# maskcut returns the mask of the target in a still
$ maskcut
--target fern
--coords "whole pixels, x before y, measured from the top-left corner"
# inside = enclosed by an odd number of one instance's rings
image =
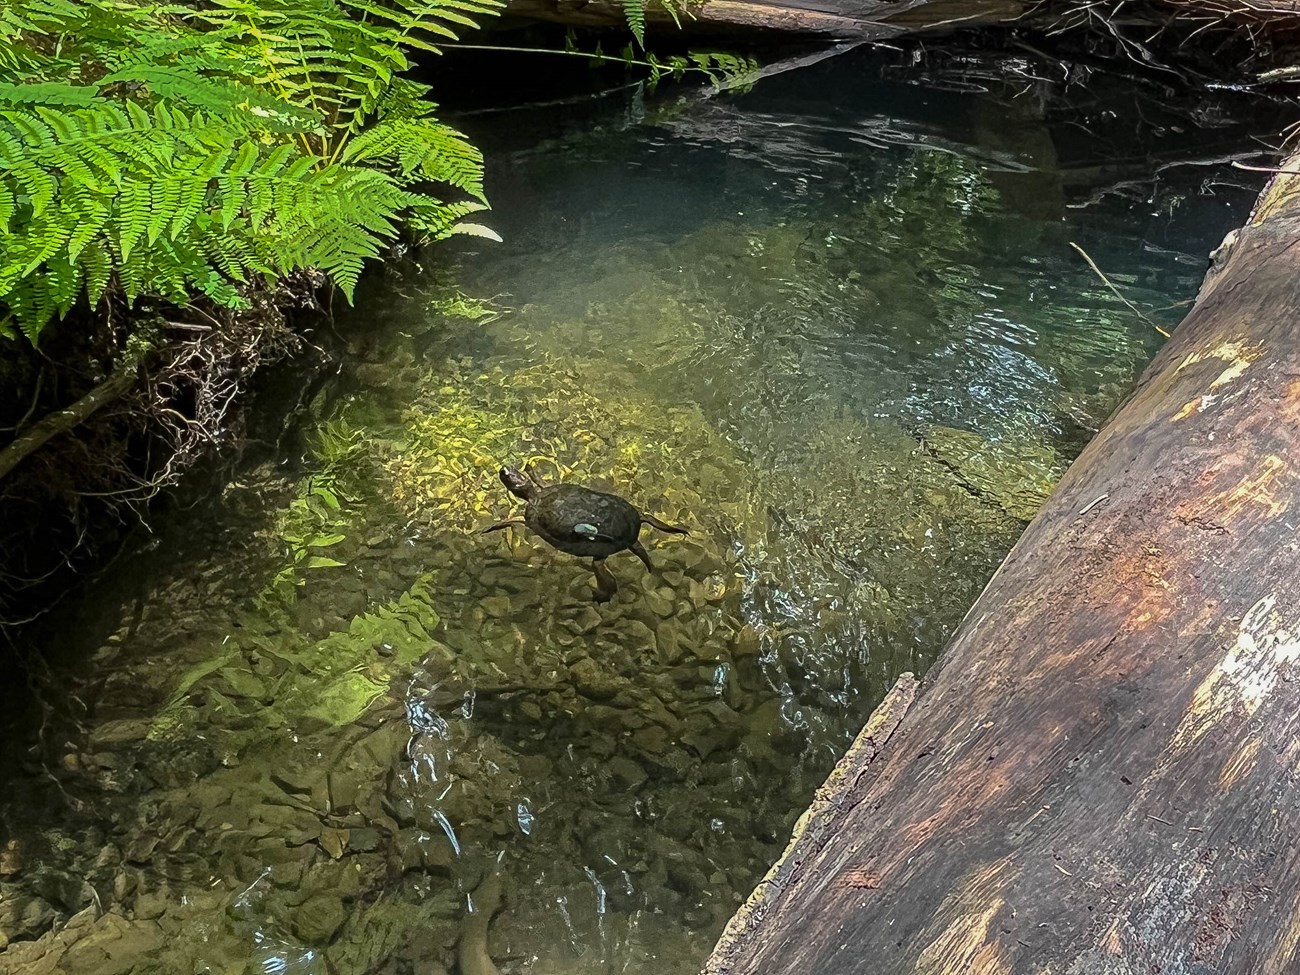
[[[743,90],[751,86],[757,78],[760,66],[757,60],[728,52],[691,50],[686,56],[676,55],[661,61],[652,53],[646,54],[646,61],[651,71],[650,83],[652,87],[665,77],[680,78],[688,72],[703,74],[713,86]],[[624,59],[630,58],[632,52],[624,52]]]
[[[404,48],[440,53],[439,42],[458,39],[455,28],[475,25],[473,18],[494,15],[504,7],[503,0],[342,0],[332,3],[311,3],[300,0],[222,0],[219,8],[194,15],[233,39],[232,43],[245,56],[261,65],[251,79],[286,100],[321,113],[331,133],[322,153],[331,159],[350,135],[360,131],[378,109],[401,74],[410,68]]]
[[[384,120],[351,141],[343,155],[344,161],[352,163],[367,162],[393,168],[406,180],[416,178],[448,184],[486,203],[482,183],[483,156],[458,131],[428,118]]]
[[[645,0],[621,0],[622,5],[627,24],[641,49],[645,51],[645,41],[644,37],[646,20],[645,15],[646,11]]]
[[[436,120],[427,88],[404,77],[410,49],[429,50],[502,7],[502,0],[217,0],[202,8],[127,0],[6,0],[0,12],[0,267],[0,333],[20,331],[35,343],[51,318],[64,315],[80,300],[93,307],[113,288],[129,301],[151,296],[182,303],[197,293],[225,306],[241,305],[241,286],[311,266],[325,271],[349,299],[365,264],[404,229],[435,239],[457,232],[493,235],[463,218],[485,209],[481,156],[460,133]]]

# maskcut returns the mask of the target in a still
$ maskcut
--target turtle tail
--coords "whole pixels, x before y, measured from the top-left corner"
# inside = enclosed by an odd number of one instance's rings
[[[650,526],[662,532],[673,534],[690,535],[687,529],[670,525],[652,516],[641,514],[641,522]]]

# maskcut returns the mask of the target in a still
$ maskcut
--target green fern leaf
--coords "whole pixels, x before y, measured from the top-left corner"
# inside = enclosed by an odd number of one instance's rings
[[[146,239],[149,246],[155,246],[178,209],[182,194],[181,186],[182,180],[173,173],[154,183],[152,189],[151,209],[146,229]]]
[[[63,251],[52,256],[46,264],[46,285],[49,291],[51,300],[57,310],[59,317],[66,316],[74,303],[80,291],[84,270],[83,266],[68,256],[67,252]]]
[[[220,181],[221,193],[221,201],[220,216],[223,230],[227,230],[242,210],[245,199],[244,182],[235,176],[228,176]]]
[[[117,245],[121,261],[125,264],[130,264],[133,250],[138,242],[145,233],[149,222],[151,197],[148,183],[132,182],[126,184],[117,198]]]
[[[67,221],[45,220],[36,225],[35,232],[28,237],[29,249],[25,255],[27,262],[22,271],[23,276],[30,275],[44,262],[63,249],[69,240],[73,227]]]
[[[208,192],[208,182],[202,179],[191,179],[187,180],[178,180],[178,196],[168,229],[168,236],[173,240],[189,229],[194,220],[204,206]]]
[[[34,217],[40,217],[54,198],[57,186],[53,177],[42,169],[28,165],[16,169],[13,174],[25,192]]]
[[[252,172],[258,160],[259,150],[255,142],[245,142],[241,147],[229,172],[228,176],[242,178]]]
[[[645,0],[621,0],[626,21],[639,46],[644,50],[645,14]]]
[[[233,145],[226,145],[220,151],[215,152],[206,159],[196,172],[197,177],[205,181],[215,178],[225,170],[230,156],[233,152]]]
[[[87,245],[106,227],[111,211],[111,197],[105,196],[85,188],[75,188],[64,195],[63,205],[75,211],[75,222],[67,241],[66,245],[69,258],[75,261]]]
[[[42,120],[27,112],[14,110],[0,113],[10,123],[26,145],[30,148],[38,149],[55,145],[57,141],[55,134],[51,128]]]
[[[97,242],[91,242],[80,255],[80,262],[84,268],[85,289],[87,297],[92,307],[98,304],[106,289],[111,275],[113,264],[111,255],[103,245]]]
[[[84,106],[94,104],[97,98],[95,89],[88,86],[76,85],[61,81],[48,81],[17,84],[0,82],[0,104],[19,106],[47,106],[51,105]]]

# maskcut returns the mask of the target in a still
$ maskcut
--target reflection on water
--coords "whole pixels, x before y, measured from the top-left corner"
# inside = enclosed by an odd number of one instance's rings
[[[634,123],[495,155],[491,173],[504,245],[459,253],[462,295],[423,273],[378,280],[342,329],[351,349],[306,422],[304,462],[250,465],[211,502],[167,519],[155,551],[130,558],[89,592],[49,650],[80,665],[50,673],[40,692],[51,708],[10,732],[0,850],[0,972],[681,973],[695,971],[723,924],[780,850],[796,815],[897,674],[926,668],[1071,457],[1122,396],[1159,340],[1082,267],[1068,243],[1076,239],[1148,309],[1191,296],[1205,252],[1235,217],[1185,200],[1178,226],[1164,196],[1137,207],[1071,210],[1043,128],[997,100],[946,96],[927,107],[915,89],[858,84],[851,60],[772,81],[747,96],[634,108]],[[609,560],[621,590],[609,605],[593,604],[591,569],[522,533],[476,534],[513,507],[494,475],[501,463],[532,463],[541,476],[618,490],[644,511],[692,530],[688,538],[643,532],[656,572],[626,554]],[[1005,131],[1037,133],[1016,151]]]

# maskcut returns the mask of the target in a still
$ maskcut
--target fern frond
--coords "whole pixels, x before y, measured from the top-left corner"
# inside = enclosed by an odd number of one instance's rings
[[[645,46],[644,38],[646,21],[645,17],[646,11],[645,0],[620,0],[626,21],[639,46],[644,50]]]
[[[80,254],[80,262],[84,269],[84,285],[87,298],[92,307],[98,304],[108,285],[113,267],[112,257],[107,247],[97,240],[93,240]]]
[[[310,131],[319,126],[321,120],[317,114],[306,108],[292,104],[246,85],[220,77],[211,77],[198,73],[194,64],[179,65],[133,64],[111,73],[98,82],[100,90],[124,83],[145,84],[155,97],[191,106],[196,109],[224,114],[244,111],[255,112],[263,118],[268,129],[279,132]]]
[[[186,232],[203,208],[208,194],[208,181],[199,177],[198,179],[178,180],[178,195],[167,232],[171,239],[176,239]]]
[[[433,120],[416,118],[381,121],[351,141],[343,158],[350,163],[379,163],[392,166],[406,179],[417,177],[431,181],[447,183],[470,194],[480,200],[484,200],[482,178],[483,156],[459,131]]]
[[[46,265],[45,285],[49,292],[51,301],[60,316],[66,315],[78,297],[84,276],[84,266],[69,257],[65,250],[51,256]]]
[[[129,182],[124,187],[117,199],[115,227],[117,250],[123,262],[129,262],[133,249],[146,232],[151,212],[151,196],[149,184],[144,182]]]
[[[17,106],[58,105],[71,106],[76,105],[85,106],[93,104],[98,96],[95,90],[89,87],[57,81],[20,84],[0,83],[0,103]]]
[[[104,230],[111,213],[111,195],[96,192],[90,187],[69,187],[60,203],[76,214],[76,221],[66,241],[66,253],[69,259],[75,261],[94,238]]]

